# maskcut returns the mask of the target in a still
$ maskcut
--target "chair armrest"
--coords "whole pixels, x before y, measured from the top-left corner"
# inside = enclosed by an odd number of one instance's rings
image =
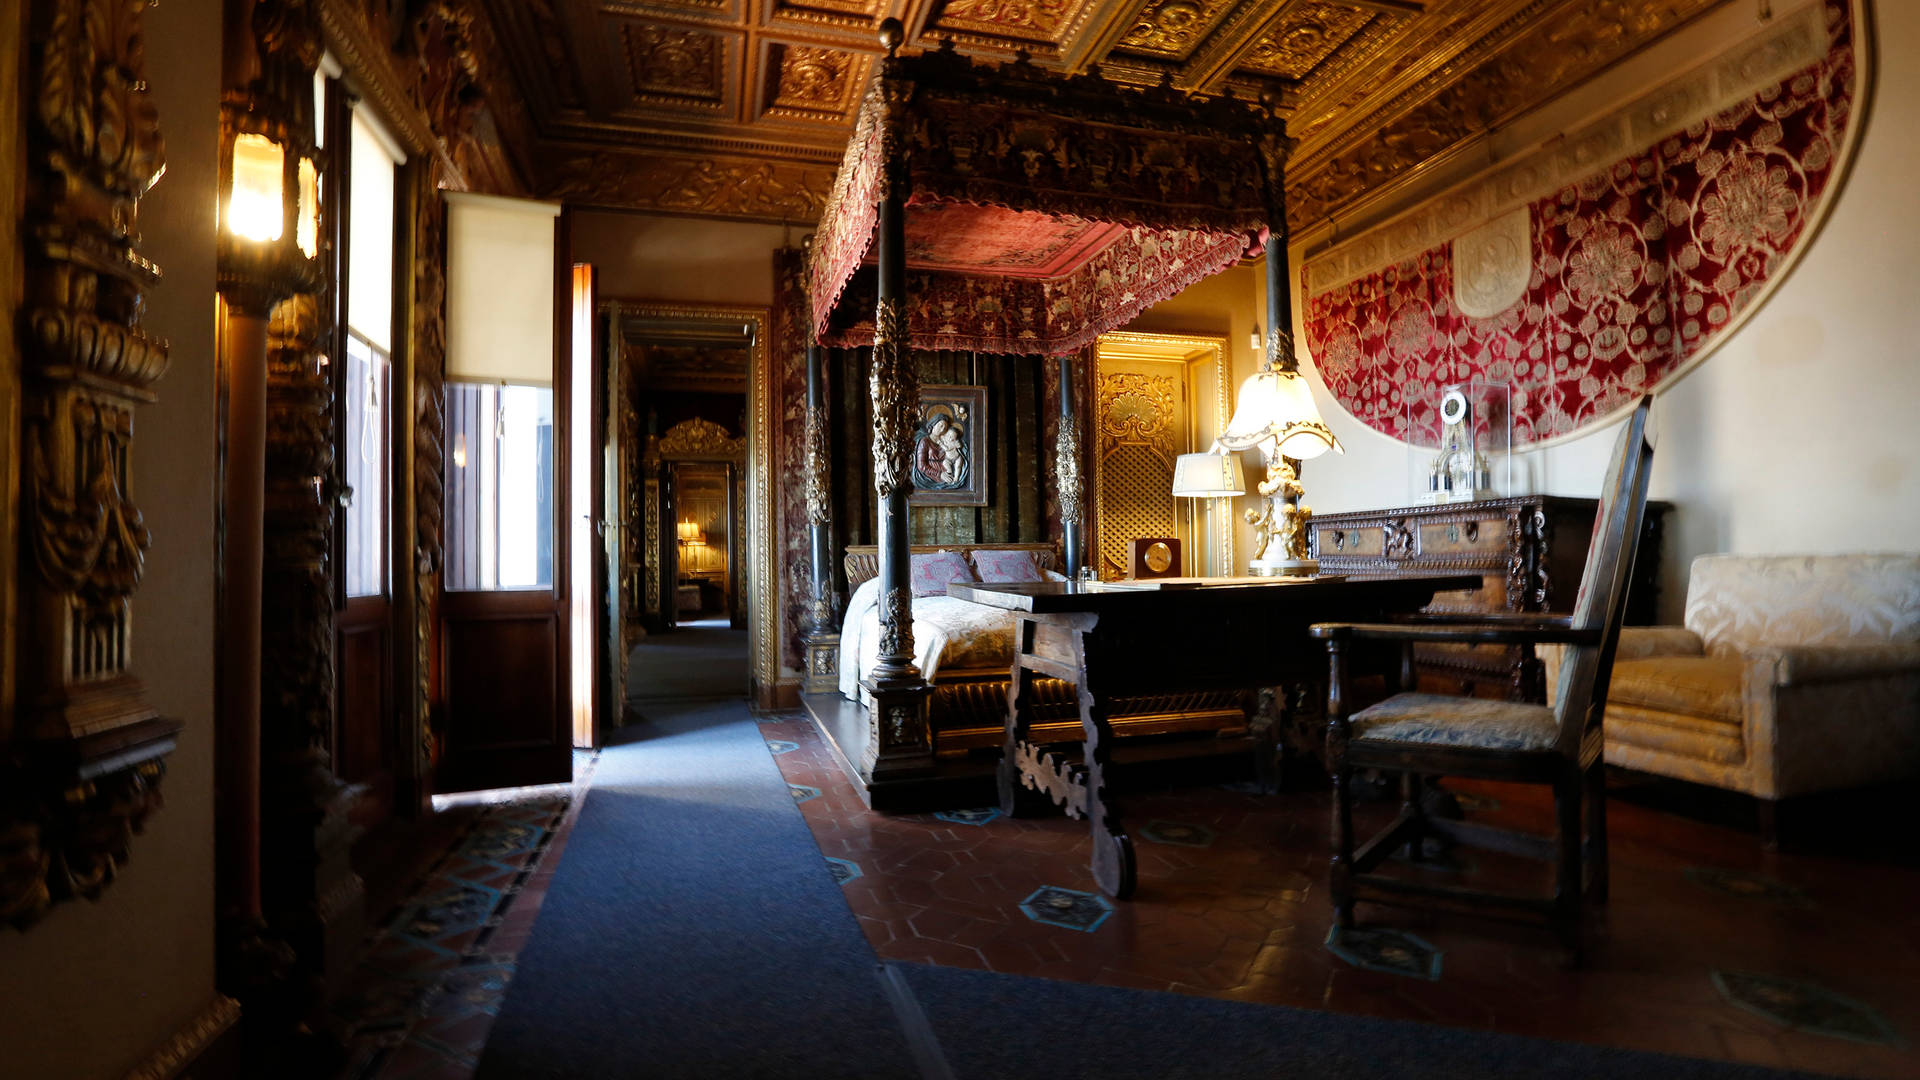
[[[1747,648],[1742,654],[1750,669],[1771,670],[1771,685],[1785,687],[1920,672],[1920,644],[1889,644],[1866,645],[1820,645],[1762,646]]]
[[[1416,642],[1449,642],[1503,644],[1532,644],[1555,643],[1590,645],[1600,643],[1600,633],[1595,630],[1571,628],[1567,616],[1509,616],[1502,618],[1471,618],[1462,620],[1425,618],[1393,623],[1323,623],[1310,626],[1310,634],[1317,639]]]
[[[1693,631],[1681,626],[1652,626],[1648,627],[1622,627],[1615,660],[1625,660],[1661,657],[1705,656],[1705,642]]]

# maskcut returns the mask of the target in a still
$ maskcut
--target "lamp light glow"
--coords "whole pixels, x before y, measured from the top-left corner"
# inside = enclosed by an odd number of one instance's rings
[[[226,228],[236,236],[256,242],[271,242],[282,238],[285,226],[285,210],[282,197],[284,153],[279,145],[265,136],[256,134],[240,134],[235,137],[233,149],[232,182],[228,197]]]
[[[1238,454],[1205,452],[1179,455],[1176,459],[1171,493],[1176,497],[1207,498],[1238,496],[1246,492],[1246,483],[1242,462]]]
[[[1264,445],[1286,458],[1309,459],[1331,451],[1344,453],[1344,449],[1320,416],[1305,378],[1296,371],[1269,369],[1257,372],[1240,387],[1238,407],[1217,441],[1225,449],[1238,450]]]
[[[298,163],[298,182],[299,192],[298,219],[296,225],[296,243],[303,254],[310,259],[318,256],[318,232],[319,180],[314,160],[309,157],[302,157]]]

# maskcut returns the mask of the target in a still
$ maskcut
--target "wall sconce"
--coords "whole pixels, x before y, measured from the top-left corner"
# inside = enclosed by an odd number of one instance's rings
[[[219,248],[220,290],[230,303],[250,314],[264,315],[274,304],[292,293],[316,291],[322,283],[322,269],[318,261],[319,215],[319,177],[311,139],[278,139],[259,131],[239,131],[237,127],[222,149]]]

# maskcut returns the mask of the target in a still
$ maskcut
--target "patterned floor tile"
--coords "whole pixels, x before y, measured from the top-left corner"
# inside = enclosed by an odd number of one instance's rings
[[[843,885],[850,881],[862,877],[863,873],[859,864],[847,859],[832,857],[826,857],[829,869],[837,884]]]
[[[979,808],[935,812],[933,816],[938,820],[951,823],[981,826],[993,821],[1003,815],[999,807],[983,807]]]
[[[1691,867],[1686,870],[1686,878],[1707,888],[1741,897],[1768,901],[1784,905],[1800,907],[1811,906],[1806,892],[1796,887],[1766,876],[1742,871],[1708,867]]]
[[[1711,974],[1713,985],[1728,1002],[1788,1028],[1857,1042],[1892,1044],[1899,1042],[1886,1020],[1870,1006],[1806,981],[1753,973],[1715,970]]]
[[[775,755],[786,754],[798,749],[798,743],[790,740],[778,739],[768,739],[766,744],[770,752]]]
[[[819,797],[821,793],[820,789],[811,786],[795,784],[789,784],[790,794],[796,803],[804,803]]]
[[[1095,931],[1114,911],[1112,903],[1100,895],[1052,886],[1045,886],[1036,890],[1019,903],[1019,908],[1029,919],[1049,925],[1085,932]]]
[[[1211,846],[1215,838],[1215,832],[1207,826],[1154,819],[1135,831],[1143,839],[1150,842],[1188,847],[1203,848]]]
[[[1343,930],[1337,925],[1329,928],[1325,943],[1328,950],[1351,965],[1367,970],[1435,981],[1440,977],[1442,952],[1421,938],[1402,931],[1384,928]]]
[[[507,923],[528,921],[513,914],[517,903],[536,909],[545,886],[535,876],[544,858],[556,850],[562,830],[569,825],[573,797],[547,794],[485,807],[372,938],[347,992],[333,1007],[336,1019],[347,1040],[349,1067],[342,1075],[357,1080],[446,1080],[470,1076],[513,973],[514,953],[493,946],[494,932]]]

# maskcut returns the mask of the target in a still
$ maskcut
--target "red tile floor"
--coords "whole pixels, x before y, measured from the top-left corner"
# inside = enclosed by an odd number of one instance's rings
[[[1610,799],[1612,898],[1599,917],[1585,966],[1577,970],[1545,930],[1402,908],[1360,906],[1361,924],[1413,935],[1387,938],[1387,961],[1438,952],[1436,977],[1363,969],[1329,951],[1326,792],[1316,789],[1271,796],[1219,785],[1140,793],[1121,802],[1139,854],[1139,888],[1129,902],[1075,898],[1091,892],[1086,825],[1059,817],[1013,820],[994,813],[881,815],[866,810],[806,717],[786,714],[763,722],[763,732],[825,857],[838,861],[846,897],[879,957],[1404,1019],[1846,1075],[1920,1077],[1920,869],[1857,858],[1764,852],[1753,833],[1653,810],[1622,797]],[[1549,820],[1549,803],[1533,790],[1508,784],[1451,784],[1472,820],[1539,829]],[[1038,921],[1020,903],[1049,886],[1090,923],[1090,931]],[[1442,868],[1404,867],[1409,874],[1517,873],[1497,856],[1473,851]]]

